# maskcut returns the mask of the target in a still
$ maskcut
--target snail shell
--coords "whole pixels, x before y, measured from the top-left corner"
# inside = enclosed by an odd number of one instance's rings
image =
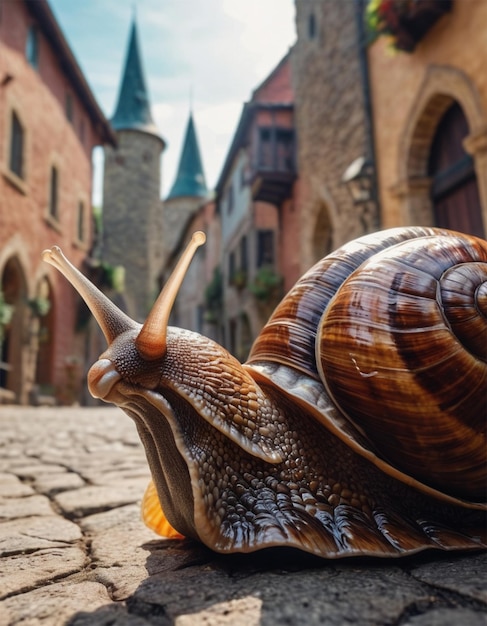
[[[285,364],[321,381],[338,409],[364,433],[371,448],[402,471],[448,494],[476,501],[485,500],[486,478],[487,351],[487,244],[480,239],[444,230],[418,227],[388,231],[365,237],[344,246],[311,269],[281,303],[253,346],[248,363],[270,362]]]
[[[399,556],[430,548],[450,550],[486,548],[485,523],[486,448],[487,242],[473,237],[433,228],[405,228],[381,232],[349,243],[314,266],[284,298],[254,344],[248,362],[242,365],[219,345],[198,334],[166,326],[171,307],[190,260],[203,237],[197,233],[142,327],[123,314],[64,258],[59,249],[44,252],[44,258],[60,270],[81,293],[105,333],[109,347],[89,371],[88,384],[93,396],[119,405],[136,423],[154,479],[142,501],[145,522],[162,535],[194,537],[218,552],[248,552],[274,546],[293,547],[328,558],[359,555]]]

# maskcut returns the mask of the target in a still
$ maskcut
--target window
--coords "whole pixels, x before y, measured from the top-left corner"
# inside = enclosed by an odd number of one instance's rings
[[[229,255],[228,264],[229,262],[228,269],[228,276],[229,284],[232,284],[236,270],[236,265],[235,252],[231,252]]]
[[[33,68],[38,69],[39,53],[39,44],[38,31],[36,26],[31,26],[28,31],[27,35],[25,52],[26,58],[29,63]]]
[[[65,112],[67,120],[72,123],[73,121],[73,98],[71,93],[67,92],[65,96]]]
[[[82,143],[86,142],[85,141],[85,125],[84,120],[81,120],[79,124],[79,136]]]
[[[22,179],[24,175],[23,166],[24,140],[24,131],[19,119],[15,112],[12,112],[11,125],[10,156],[9,165],[10,171]]]
[[[227,190],[227,198],[226,202],[227,206],[227,214],[231,214],[233,210],[234,206],[234,199],[233,186],[231,183]]]
[[[316,19],[314,13],[311,13],[308,18],[308,38],[313,40],[316,36]]]
[[[77,223],[77,228],[76,237],[79,242],[85,242],[85,205],[81,200],[78,204]]]
[[[241,240],[240,243],[240,268],[243,272],[247,272],[248,270],[248,263],[247,240],[247,236],[244,235]]]
[[[56,167],[52,165],[51,169],[50,182],[49,207],[49,215],[57,221],[59,219],[58,196],[58,171]]]
[[[261,169],[276,170],[282,172],[294,172],[294,131],[291,129],[272,127],[264,127],[259,129],[258,161],[258,165]]]
[[[257,232],[257,267],[268,266],[272,266],[274,263],[274,234],[272,230],[262,230]]]
[[[259,128],[259,144],[258,161],[258,165],[263,168],[271,168],[273,162],[272,143],[271,128]]]
[[[294,172],[294,133],[292,129],[277,129],[276,136],[276,167],[277,171]]]

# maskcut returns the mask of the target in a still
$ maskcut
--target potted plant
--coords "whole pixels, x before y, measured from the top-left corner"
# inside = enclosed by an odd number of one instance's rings
[[[51,307],[51,303],[49,299],[41,296],[32,299],[27,302],[34,316],[39,317],[43,317],[48,314]]]
[[[367,6],[365,18],[371,39],[384,35],[390,36],[393,48],[404,51],[412,52],[418,43],[441,16],[451,10],[452,0],[370,0]]]
[[[270,302],[275,300],[280,297],[280,293],[283,281],[283,277],[276,273],[272,267],[266,265],[259,268],[252,282],[249,286],[249,289],[256,299],[263,302]]]
[[[241,290],[246,286],[247,282],[247,273],[242,269],[237,269],[233,274],[231,278],[231,283],[237,290]]]
[[[205,320],[206,322],[215,324],[220,320],[223,303],[223,284],[222,275],[219,267],[215,267],[211,282],[207,286],[205,292]]]

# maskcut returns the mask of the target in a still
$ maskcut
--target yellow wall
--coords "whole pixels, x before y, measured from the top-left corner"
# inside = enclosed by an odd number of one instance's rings
[[[483,209],[484,226],[487,230],[487,73],[486,69],[487,49],[487,0],[454,0],[452,11],[441,17],[412,53],[392,51],[386,37],[380,37],[369,49],[370,75],[379,184],[383,227],[413,224],[432,224],[432,213],[429,198],[429,181],[426,177],[426,161],[434,131],[441,116],[454,100],[459,102],[467,118],[471,132],[465,143],[466,151],[473,155]]]

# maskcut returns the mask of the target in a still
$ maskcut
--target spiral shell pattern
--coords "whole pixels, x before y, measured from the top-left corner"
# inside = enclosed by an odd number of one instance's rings
[[[366,435],[372,449],[393,466],[421,481],[448,494],[475,501],[484,501],[486,481],[487,319],[487,241],[439,229],[410,228],[388,231],[364,238],[345,246],[310,270],[278,308],[261,334],[252,351],[249,361],[273,360],[298,369],[308,376],[319,377],[339,410]]]

